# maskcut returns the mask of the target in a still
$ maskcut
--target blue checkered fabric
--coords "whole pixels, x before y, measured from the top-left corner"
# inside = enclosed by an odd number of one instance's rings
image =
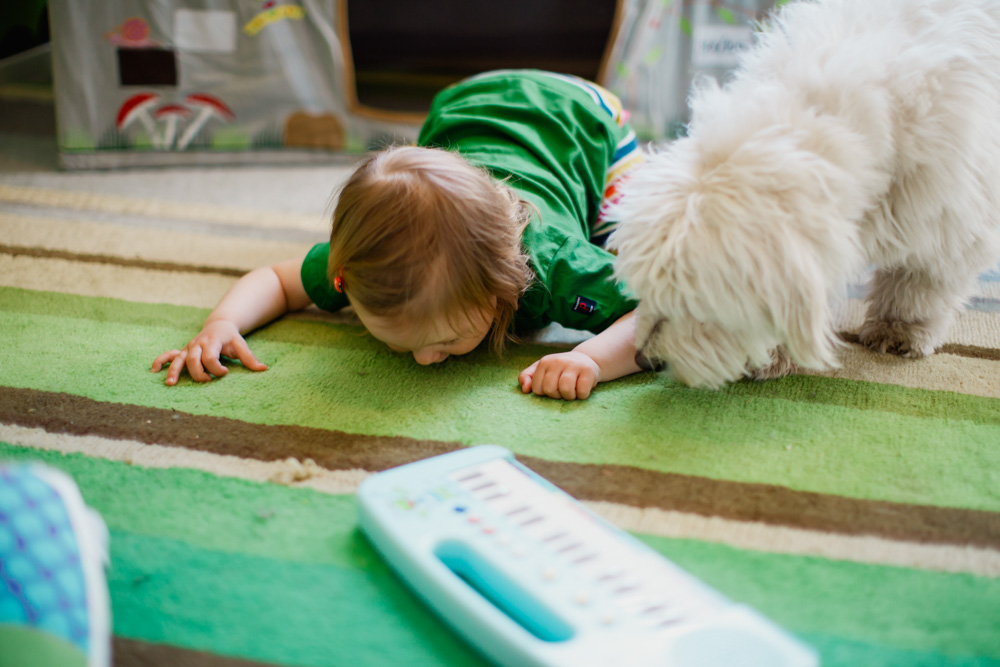
[[[0,623],[26,625],[58,636],[76,645],[86,654],[89,648],[89,632],[85,580],[80,558],[80,551],[63,499],[55,489],[36,475],[34,464],[0,465]]]

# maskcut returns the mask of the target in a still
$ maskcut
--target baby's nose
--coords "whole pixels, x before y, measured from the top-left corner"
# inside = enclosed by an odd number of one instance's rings
[[[417,350],[413,352],[413,356],[416,362],[421,365],[428,365],[442,362],[448,357],[447,353],[428,350]]]

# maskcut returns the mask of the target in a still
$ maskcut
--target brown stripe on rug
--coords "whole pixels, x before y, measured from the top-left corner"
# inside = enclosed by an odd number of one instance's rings
[[[991,360],[995,361],[1000,360],[1000,349],[992,348],[987,348],[970,345],[956,344],[944,344],[936,351],[938,352],[971,358],[975,358]]]
[[[935,350],[939,353],[950,354],[956,356],[996,361],[1000,359],[1000,349],[970,345],[946,343]],[[838,336],[844,341],[851,344],[860,345],[859,335],[855,332],[842,331],[838,332]]]
[[[157,667],[172,666],[195,667],[271,667],[272,663],[264,663],[231,657],[164,644],[152,643],[113,635],[112,642],[112,654],[115,667]]]
[[[209,274],[217,274],[225,276],[239,277],[245,274],[245,270],[223,267],[217,267],[162,261],[155,261],[99,254],[82,253],[33,247],[22,247],[0,244],[0,253],[15,256],[21,256],[37,258],[66,260],[85,263],[104,264],[152,270]]]
[[[642,508],[651,508],[847,535],[867,535],[912,542],[1000,548],[1000,512],[916,505],[844,497],[794,490],[774,485],[727,481],[613,465],[582,464],[518,457],[526,465],[581,500],[607,502]],[[291,425],[261,425],[226,418],[195,415],[169,410],[103,402],[68,394],[0,386],[0,422],[72,435],[94,435],[266,461],[313,459],[322,469],[377,471],[464,447],[463,443],[353,434]]]
[[[98,401],[70,394],[0,386],[0,422],[77,435],[94,435],[114,439],[128,439],[150,444],[158,444],[265,461],[280,461],[292,457],[302,460],[311,459],[320,466],[332,470],[358,469],[377,471],[462,448],[463,444],[398,437],[361,435],[292,425],[262,425],[228,418],[196,415],[172,410]]]

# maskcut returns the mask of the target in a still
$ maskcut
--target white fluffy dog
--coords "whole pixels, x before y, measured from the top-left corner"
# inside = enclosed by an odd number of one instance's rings
[[[691,386],[715,387],[742,377],[773,378],[800,367],[818,369],[835,366],[839,341],[832,323],[832,300],[842,294],[849,278],[874,265],[876,271],[859,340],[873,349],[915,358],[933,353],[975,287],[978,275],[993,264],[1000,248],[1000,0],[801,0],[788,4],[763,30],[727,85],[701,84],[692,96],[688,134],[652,156],[626,186],[617,215],[621,223],[610,242],[618,251],[616,273],[638,295],[637,361],[661,368],[665,363],[675,377]]]

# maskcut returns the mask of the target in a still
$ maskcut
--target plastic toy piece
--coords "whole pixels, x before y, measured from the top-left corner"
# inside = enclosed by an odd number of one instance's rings
[[[362,531],[403,580],[457,631],[495,663],[502,665],[586,666],[813,667],[819,664],[813,651],[751,609],[729,600],[634,538],[597,517],[577,501],[516,461],[510,451],[496,446],[481,446],[442,455],[373,475],[358,490]]]

